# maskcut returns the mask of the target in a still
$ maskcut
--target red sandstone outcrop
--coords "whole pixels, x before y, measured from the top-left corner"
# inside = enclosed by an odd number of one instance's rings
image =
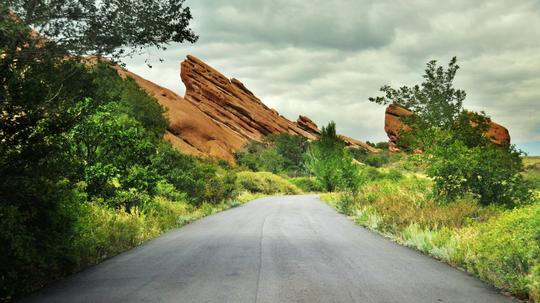
[[[320,130],[319,130],[317,125],[309,118],[305,116],[301,115],[300,115],[296,122],[297,125],[302,129],[316,136],[320,135]]]
[[[389,147],[390,151],[400,151],[396,144],[397,141],[401,132],[407,132],[411,130],[410,127],[401,121],[401,117],[410,116],[414,114],[413,112],[396,104],[391,104],[386,108],[385,115],[385,126],[384,128],[389,138]],[[510,142],[510,136],[508,130],[503,126],[494,122],[490,121],[490,127],[484,135],[490,138],[492,142],[498,145],[509,144]]]
[[[184,98],[169,90],[142,78],[126,70],[119,69],[119,73],[124,76],[130,76],[145,90],[156,98],[160,104],[167,109],[166,115],[170,122],[165,137],[173,146],[186,153],[199,156],[209,156],[234,162],[234,152],[251,140],[259,141],[266,135],[274,133],[288,133],[302,136],[310,140],[316,139],[320,133],[316,124],[307,117],[301,115],[295,123],[282,116],[275,110],[268,107],[238,80],[233,78],[229,79],[194,56],[189,55],[181,64],[181,78],[187,88]],[[361,147],[373,152],[378,151],[365,143],[357,140],[341,136],[351,148]]]

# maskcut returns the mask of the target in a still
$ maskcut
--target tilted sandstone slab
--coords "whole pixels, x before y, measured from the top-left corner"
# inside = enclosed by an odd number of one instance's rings
[[[167,110],[166,115],[170,122],[164,138],[176,148],[188,154],[199,156],[207,156],[234,162],[234,153],[251,140],[260,141],[266,135],[276,133],[286,133],[303,136],[309,140],[314,140],[319,136],[320,132],[316,124],[309,117],[299,116],[297,121],[293,122],[282,116],[275,110],[268,107],[238,80],[233,78],[229,79],[222,74],[194,56],[189,55],[181,64],[181,78],[186,87],[186,92],[184,98],[173,92],[124,69],[117,68],[121,75],[132,77],[143,89],[156,98],[161,105]],[[348,145],[353,148],[361,147],[373,152],[379,151],[361,141],[342,136]]]
[[[197,107],[172,91],[160,86],[126,70],[120,70],[119,73],[132,78],[138,83],[140,87],[156,98],[161,105],[166,109],[166,115],[170,123],[165,134],[165,139],[171,143],[174,147],[185,153],[197,156],[209,156],[234,162],[233,151],[239,149],[245,144],[246,140],[224,125],[213,120]]]
[[[413,112],[403,107],[396,104],[391,104],[386,108],[385,115],[385,126],[384,128],[389,138],[389,149],[392,151],[400,151],[396,144],[396,143],[399,138],[399,133],[406,132],[412,131],[410,127],[404,123],[401,119],[403,117],[414,115]],[[509,144],[510,142],[510,138],[509,131],[503,126],[492,121],[490,121],[489,130],[483,135],[489,138],[494,143],[498,145]]]
[[[229,79],[214,69],[195,57],[188,55],[186,60],[181,63],[181,78],[186,87],[185,99],[197,107],[212,119],[225,125],[240,136],[248,140],[261,140],[264,136],[274,133],[287,133],[304,136],[309,139],[316,139],[315,135],[301,128],[295,123],[278,114],[275,110],[269,108],[263,103],[237,79]]]

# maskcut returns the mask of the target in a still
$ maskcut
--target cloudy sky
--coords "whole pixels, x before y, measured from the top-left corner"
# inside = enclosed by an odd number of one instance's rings
[[[187,0],[186,4],[191,7],[194,18],[192,27],[201,38],[194,44],[171,45],[168,50],[140,56],[127,61],[129,70],[183,95],[184,87],[179,78],[179,62],[189,53],[197,56],[229,77],[238,78],[263,101],[293,121],[300,113],[310,117],[320,126],[334,119],[340,132],[355,138],[372,141],[386,141],[384,130],[384,107],[369,102],[367,97],[376,96],[381,85],[388,84],[395,86],[419,84],[426,62],[434,59],[446,65],[452,56],[457,56],[461,67],[456,79],[456,86],[467,91],[466,107],[472,110],[484,110],[495,121],[506,126],[510,131],[513,143],[530,154],[540,155],[540,0],[443,1],[423,0],[332,0]],[[145,59],[153,60],[153,69],[146,68]],[[157,58],[164,58],[165,62],[159,63]]]

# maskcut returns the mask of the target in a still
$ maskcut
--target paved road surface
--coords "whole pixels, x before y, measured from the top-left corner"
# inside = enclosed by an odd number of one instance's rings
[[[323,203],[314,195],[262,198],[242,206],[200,220],[156,239],[55,284],[22,301],[29,302],[276,302],[412,302],[416,303],[425,302],[514,302],[478,280],[413,250],[398,245],[358,226]]]

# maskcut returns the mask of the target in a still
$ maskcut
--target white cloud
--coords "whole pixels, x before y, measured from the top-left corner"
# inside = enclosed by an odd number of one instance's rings
[[[513,1],[444,1],[416,0],[412,1],[296,0],[193,0],[186,3],[191,6],[194,17],[193,29],[200,35],[200,41],[193,45],[173,45],[167,51],[153,54],[166,59],[165,63],[155,63],[153,69],[148,69],[143,62],[146,56],[128,60],[128,68],[145,77],[183,94],[184,88],[179,78],[179,63],[189,52],[202,59],[229,77],[238,78],[268,105],[275,108],[290,119],[296,119],[298,114],[306,114],[320,124],[333,120],[337,122],[339,130],[349,136],[372,141],[387,140],[383,129],[384,109],[368,102],[367,98],[378,94],[378,89],[382,84],[411,85],[419,82],[426,62],[434,58],[445,65],[452,56],[458,56],[461,67],[455,84],[469,93],[464,106],[474,110],[484,110],[496,121],[509,128],[513,140],[533,153],[540,154],[536,141],[540,141],[540,8],[537,0]]]

